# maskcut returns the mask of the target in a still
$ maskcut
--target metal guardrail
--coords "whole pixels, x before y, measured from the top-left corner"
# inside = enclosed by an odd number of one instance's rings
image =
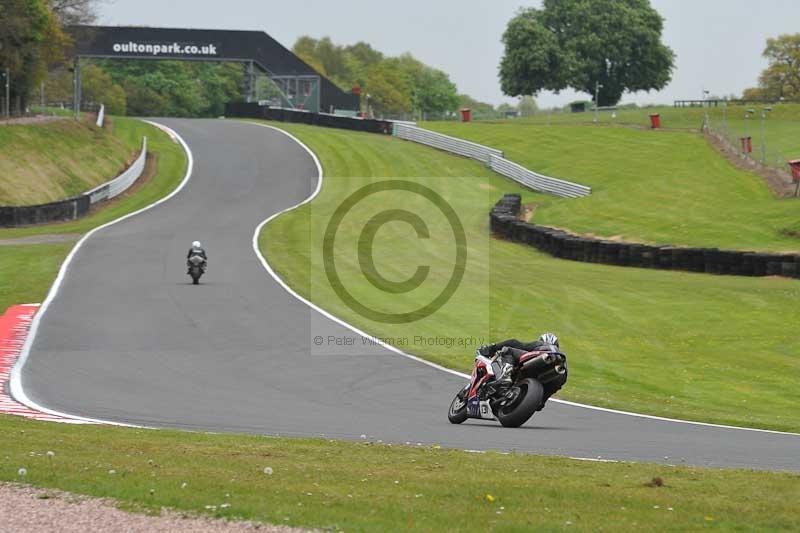
[[[394,135],[399,138],[408,140],[481,161],[496,172],[513,180],[531,189],[552,194],[557,196],[573,198],[591,195],[590,187],[539,174],[509,160],[505,159],[502,151],[482,145],[403,123],[395,122],[393,128]]]
[[[90,203],[94,204],[100,201],[113,198],[124,192],[140,177],[145,167],[147,152],[147,138],[144,137],[142,143],[142,149],[140,154],[134,163],[124,172],[116,178],[97,187],[83,194],[90,197]]]
[[[587,196],[591,194],[591,188],[586,186],[563,180],[542,175],[532,171],[518,164],[503,158],[492,156],[489,165],[492,170],[534,190],[545,192],[558,196],[570,198],[574,198]]]
[[[104,123],[104,106],[102,103],[98,111],[96,125],[98,127],[103,127]]]
[[[410,125],[396,122],[394,125],[394,135],[399,138],[415,142],[467,157],[481,161],[488,165],[490,161],[491,156],[502,157],[503,153],[502,151],[471,142]]]

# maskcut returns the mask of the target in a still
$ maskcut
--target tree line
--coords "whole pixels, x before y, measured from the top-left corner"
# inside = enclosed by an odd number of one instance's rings
[[[762,56],[768,60],[768,67],[764,69],[759,77],[757,87],[746,89],[743,94],[743,99],[761,101],[800,101],[800,34],[787,34],[768,39]]]
[[[444,72],[426,65],[408,53],[395,57],[388,57],[364,41],[348,46],[334,44],[329,37],[315,39],[309,36],[302,36],[295,42],[292,52],[348,93],[354,87],[361,89],[362,99],[369,100],[369,105],[375,113],[392,115],[413,113],[424,114],[438,114],[455,111],[460,103],[457,87]]]

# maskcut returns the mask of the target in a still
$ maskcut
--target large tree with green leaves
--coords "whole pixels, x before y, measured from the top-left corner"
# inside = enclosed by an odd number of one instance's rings
[[[661,42],[663,19],[650,5],[649,0],[544,0],[543,7],[522,9],[510,22],[504,34],[505,53],[500,66],[500,79],[503,92],[510,96],[534,95],[543,90],[559,91],[570,88],[595,96],[596,84],[603,85],[599,92],[599,105],[614,105],[620,100],[624,92],[660,90],[670,81],[674,63],[674,52]]]
[[[63,55],[63,51],[68,41],[60,26],[57,18],[46,0],[0,0],[0,69],[9,69],[11,82],[10,86],[11,98],[15,103],[14,108],[25,109],[30,94],[46,76],[48,65],[60,59]]]
[[[788,34],[768,39],[763,55],[769,62],[768,67],[760,75],[758,88],[749,89],[745,90],[744,99],[751,99],[777,100],[782,98],[795,100],[800,98],[800,34]]]

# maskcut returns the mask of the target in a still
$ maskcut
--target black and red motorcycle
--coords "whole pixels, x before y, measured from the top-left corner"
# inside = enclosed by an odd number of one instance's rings
[[[564,385],[567,379],[567,369],[566,356],[554,345],[544,345],[533,351],[527,352],[508,347],[503,349],[513,356],[514,364],[511,373],[511,386],[497,383],[496,378],[502,371],[503,363],[498,353],[492,359],[477,352],[470,382],[460,390],[451,403],[448,415],[449,421],[454,424],[460,424],[469,418],[497,420],[505,427],[519,427],[544,407],[547,399]]]

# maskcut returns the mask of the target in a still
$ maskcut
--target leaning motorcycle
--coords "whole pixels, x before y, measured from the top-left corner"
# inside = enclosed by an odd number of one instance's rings
[[[188,273],[191,277],[194,285],[199,284],[200,277],[205,273],[206,264],[206,260],[201,256],[197,255],[193,255],[188,259],[189,269]]]
[[[477,353],[470,381],[464,388],[460,390],[451,403],[448,415],[449,421],[454,424],[460,424],[469,418],[492,420],[497,420],[505,427],[519,427],[545,406],[546,400],[566,383],[567,375],[566,356],[555,345],[545,345],[535,351],[527,352],[510,348],[504,348],[515,355],[515,363],[511,374],[512,382],[511,387],[499,388],[495,382],[495,376],[501,374],[502,362],[499,357],[489,358]]]

